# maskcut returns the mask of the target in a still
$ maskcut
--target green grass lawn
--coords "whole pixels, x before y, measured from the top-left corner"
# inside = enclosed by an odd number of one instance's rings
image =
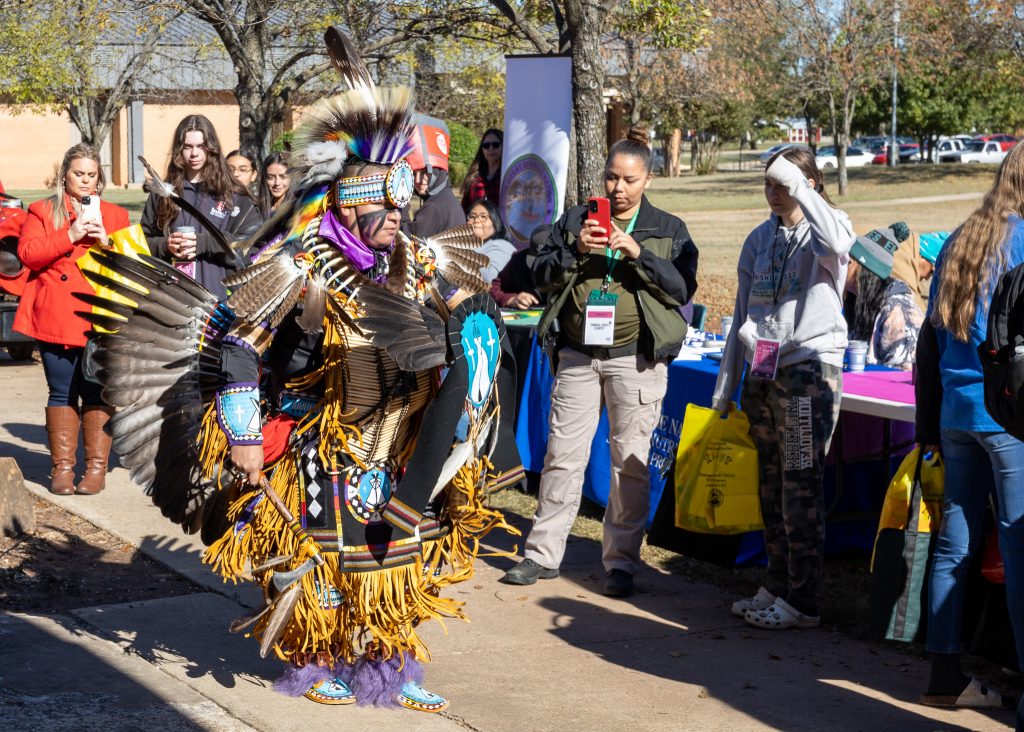
[[[837,195],[837,170],[825,170],[826,189],[840,207],[851,203],[983,192],[991,185],[996,169],[995,165],[905,165],[894,169],[872,165],[848,170],[849,192],[844,198]],[[763,168],[739,172],[722,172],[707,176],[685,175],[679,178],[656,178],[650,188],[649,197],[656,206],[672,212],[757,210],[768,211],[763,196]]]

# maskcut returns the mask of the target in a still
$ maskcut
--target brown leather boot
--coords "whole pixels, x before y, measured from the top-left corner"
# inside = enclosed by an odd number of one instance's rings
[[[112,439],[103,429],[113,413],[113,408],[102,406],[83,406],[82,419],[86,464],[85,472],[75,491],[77,494],[92,495],[99,493],[105,486],[105,479]]]
[[[80,424],[79,414],[75,408],[68,406],[62,407],[46,407],[45,412],[48,441],[52,464],[50,492],[57,495],[70,495],[75,492],[74,479]]]

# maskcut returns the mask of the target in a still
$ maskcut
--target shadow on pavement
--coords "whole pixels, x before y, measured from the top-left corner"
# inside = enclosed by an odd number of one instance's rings
[[[616,612],[610,608],[566,597],[539,599],[541,606],[557,615],[559,622],[548,631],[572,645],[585,648],[607,662],[628,670],[703,688],[697,698],[713,698],[762,723],[785,730],[864,730],[869,728],[911,730],[958,730],[970,728],[944,722],[899,706],[916,702],[904,694],[905,688],[888,688],[886,682],[897,670],[883,667],[883,658],[869,655],[865,666],[862,649],[855,649],[856,658],[843,659],[843,654],[828,651],[837,642],[825,630],[792,632],[784,637],[760,631],[730,628],[687,633],[654,619]],[[580,625],[614,628],[616,633],[635,640],[579,643]],[[992,712],[992,720],[1009,721],[1010,712]]]
[[[1,614],[0,619],[4,662],[0,671],[0,712],[7,730],[110,730],[133,729],[198,730],[211,729],[205,720],[222,712],[198,695],[182,698],[177,686],[172,687],[159,671],[149,668],[138,669],[128,660],[120,658],[116,647],[82,639],[82,632],[71,619],[60,616],[45,617]]]

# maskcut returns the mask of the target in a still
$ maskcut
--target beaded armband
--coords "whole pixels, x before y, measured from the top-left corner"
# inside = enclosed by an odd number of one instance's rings
[[[238,383],[228,385],[220,389],[217,393],[215,401],[218,424],[226,435],[229,445],[262,445],[262,426],[258,385],[253,383]]]

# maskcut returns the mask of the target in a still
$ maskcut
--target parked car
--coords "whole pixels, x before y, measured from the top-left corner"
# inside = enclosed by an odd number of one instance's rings
[[[976,140],[967,144],[955,159],[946,160],[948,162],[971,163],[1001,163],[1007,154],[1007,151],[1002,149],[999,142],[995,141],[986,141]]]
[[[870,152],[856,147],[847,147],[846,152],[846,163],[847,167],[861,167],[871,163],[873,156]],[[818,148],[816,155],[816,163],[821,169],[838,167],[838,163],[835,146],[825,146]]]
[[[766,151],[760,154],[759,158],[760,164],[766,166],[768,162],[775,154],[781,150],[793,147],[805,147],[807,146],[797,143],[781,143],[771,147]]]
[[[1007,151],[1013,147],[1017,142],[1019,140],[1011,135],[1003,133],[997,133],[999,134],[977,135],[973,138],[977,141],[992,142],[996,142],[999,144],[1002,151]]]
[[[882,136],[864,136],[854,139],[850,144],[850,146],[870,151],[878,148],[888,143],[889,138]]]
[[[899,163],[903,164],[920,162],[921,158],[919,143],[901,143],[899,146]],[[884,145],[872,149],[871,151],[874,155],[872,163],[878,165],[886,165],[889,161],[889,145],[887,141]]]
[[[935,163],[948,162],[957,162],[960,153],[964,148],[966,142],[957,137],[939,139],[930,150],[929,155],[931,162]]]

